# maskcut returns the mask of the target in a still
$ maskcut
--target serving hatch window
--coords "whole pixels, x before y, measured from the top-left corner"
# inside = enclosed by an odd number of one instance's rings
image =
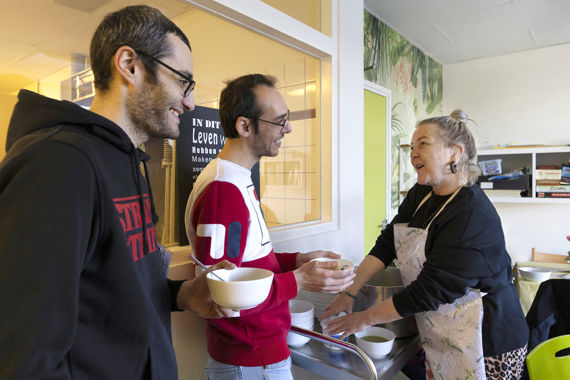
[[[330,104],[330,90],[321,84],[331,81],[323,72],[321,59],[275,40],[242,25],[220,18],[181,0],[157,0],[150,4],[160,9],[186,33],[192,45],[196,82],[195,97],[197,105],[215,109],[225,81],[244,74],[258,72],[275,76],[278,80],[276,86],[284,97],[291,111],[292,132],[285,137],[278,157],[262,158],[259,167],[260,200],[268,226],[274,229],[291,228],[330,221],[331,215],[331,197],[330,116],[322,115],[322,104]],[[0,143],[4,147],[9,120],[19,89],[25,88],[53,98],[69,100],[88,108],[95,91],[88,56],[89,43],[94,30],[105,14],[131,4],[129,0],[99,0],[87,7],[81,2],[32,0],[27,2],[8,2],[1,5],[3,17],[7,20],[21,20],[24,14],[26,22],[8,22],[0,26],[0,48],[3,52],[0,62]],[[179,205],[187,200],[177,198],[176,141],[153,141],[144,145],[151,154],[150,176],[160,221],[157,227],[157,236],[165,246],[176,245],[181,241]],[[321,1],[311,5],[322,9]],[[278,7],[277,2],[265,1],[270,5]],[[321,15],[310,18],[322,20]],[[2,148],[0,159],[6,154]]]

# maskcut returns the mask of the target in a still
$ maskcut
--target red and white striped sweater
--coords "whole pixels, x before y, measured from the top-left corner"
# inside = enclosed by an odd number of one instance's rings
[[[275,272],[273,283],[268,298],[261,304],[254,308],[240,311],[238,317],[207,320],[207,336],[208,352],[213,359],[228,364],[246,366],[256,366],[272,364],[286,359],[290,354],[286,341],[286,336],[290,326],[290,317],[288,301],[297,295],[297,285],[292,270],[295,269],[296,253],[274,253],[267,228],[251,178],[250,170],[231,162],[217,158],[211,161],[197,179],[188,200],[185,216],[186,230],[193,254],[206,265],[211,265],[225,259],[239,266],[263,268]]]

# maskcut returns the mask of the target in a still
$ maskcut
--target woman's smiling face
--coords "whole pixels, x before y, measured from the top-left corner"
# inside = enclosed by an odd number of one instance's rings
[[[455,158],[455,150],[445,145],[439,134],[439,126],[430,123],[420,125],[415,131],[412,137],[410,158],[411,162],[417,173],[417,181],[419,184],[432,186],[436,194],[440,193],[439,189],[444,189],[456,180],[455,175],[451,173],[450,166],[451,161],[458,161],[459,157]]]

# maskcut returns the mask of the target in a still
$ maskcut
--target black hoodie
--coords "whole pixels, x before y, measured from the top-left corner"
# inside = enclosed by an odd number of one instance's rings
[[[55,100],[24,90],[19,93],[8,131],[6,156],[0,166],[0,379],[177,379],[176,363],[171,341],[170,311],[176,308],[175,299],[180,283],[167,281],[162,257],[155,235],[155,221],[150,188],[140,170],[140,163],[148,158],[143,152],[135,148],[127,135],[113,122],[72,103]]]

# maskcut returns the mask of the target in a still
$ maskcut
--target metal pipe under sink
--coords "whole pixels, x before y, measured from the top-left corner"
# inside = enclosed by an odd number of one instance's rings
[[[291,325],[290,331],[298,334],[321,342],[330,344],[352,352],[358,356],[364,362],[370,373],[370,380],[378,380],[377,370],[373,362],[364,351],[354,344],[350,343],[337,339],[328,336],[314,331],[305,329],[295,326]]]

